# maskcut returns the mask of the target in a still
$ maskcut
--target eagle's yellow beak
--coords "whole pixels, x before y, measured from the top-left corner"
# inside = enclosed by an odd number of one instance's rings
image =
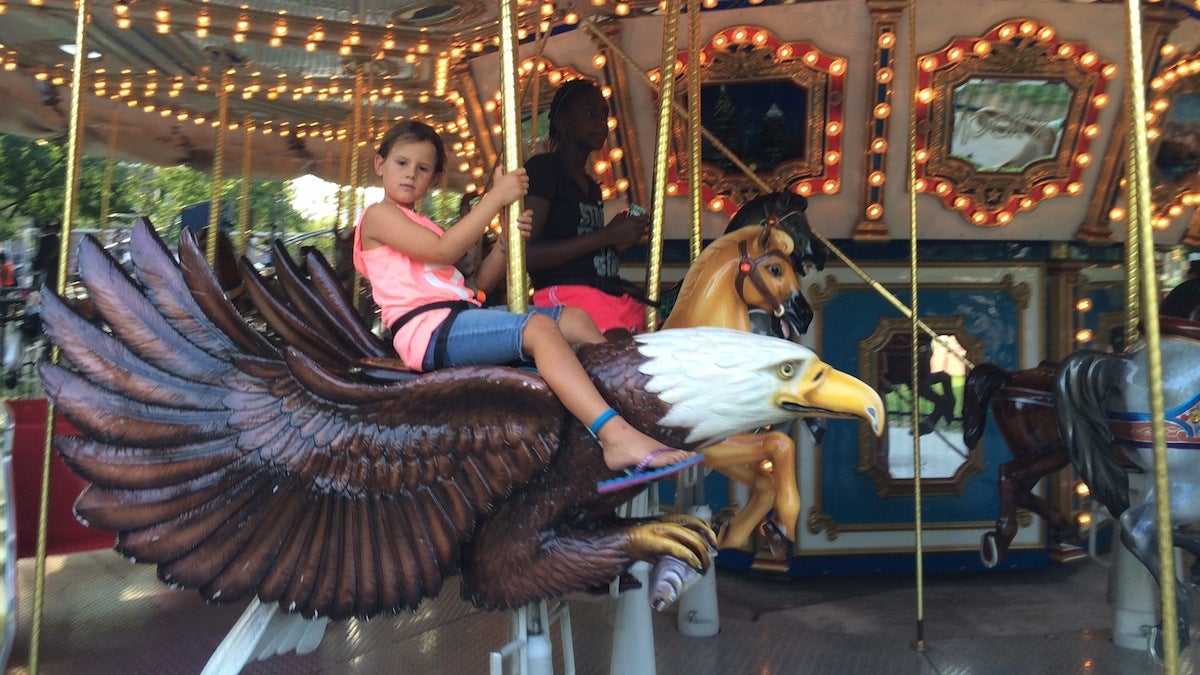
[[[799,399],[790,403],[806,409],[802,416],[815,417],[853,417],[866,421],[877,436],[882,435],[885,423],[885,409],[879,394],[867,384],[857,378],[835,369],[821,361],[815,359],[806,369],[799,381],[796,393]]]

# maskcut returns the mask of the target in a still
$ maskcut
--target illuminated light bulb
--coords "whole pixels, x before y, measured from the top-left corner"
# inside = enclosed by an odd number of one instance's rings
[[[827,194],[833,194],[839,191],[840,185],[839,181],[833,180],[827,180],[822,187],[823,192]]]
[[[610,159],[614,162],[620,162],[624,155],[623,149],[617,147],[611,149],[609,153]]]
[[[610,131],[616,129],[617,125],[617,121],[615,117],[609,117],[607,121],[607,126]]]
[[[323,27],[318,25],[319,26],[315,27],[309,36],[309,40],[317,42],[325,40],[325,32],[323,29]]]
[[[1076,484],[1074,491],[1078,497],[1085,498],[1090,496],[1090,487],[1084,482],[1081,481]]]
[[[282,39],[278,36],[273,36],[268,40],[268,44],[272,47],[280,47],[282,44]]]
[[[1100,109],[1104,108],[1109,102],[1109,98],[1107,94],[1099,94],[1093,98],[1092,104],[1095,108]]]
[[[937,69],[938,65],[938,59],[935,57],[926,57],[920,60],[920,69],[926,72],[931,72]]]
[[[841,156],[839,152],[835,151],[828,151],[825,156],[825,165],[835,165],[839,163]]]
[[[203,39],[209,37],[209,29],[205,27],[198,27],[195,32],[197,38]]]
[[[1091,525],[1092,521],[1092,517],[1090,513],[1079,513],[1076,518],[1078,523],[1081,528],[1087,528]]]
[[[883,153],[887,151],[888,145],[887,140],[883,138],[877,138],[871,143],[871,148],[872,152],[879,153]]]
[[[792,56],[793,52],[791,45],[782,45],[777,51],[777,55],[780,60],[784,60],[788,59]]]
[[[128,29],[131,24],[131,20],[126,17],[119,17],[116,22],[117,27],[121,29]]]
[[[1084,129],[1084,133],[1086,137],[1090,139],[1094,139],[1098,137],[1100,133],[1100,129],[1099,125],[1095,124],[1091,124]]]
[[[753,34],[751,41],[756,45],[761,46],[765,44],[768,39],[768,35],[764,32],[757,32]]]
[[[352,47],[348,44],[342,44],[339,48],[339,54],[342,56],[349,56],[352,52]]]
[[[600,53],[595,55],[592,59],[592,63],[594,67],[599,68],[603,68],[607,63],[607,58],[604,54]]]
[[[596,173],[601,174],[607,173],[611,165],[608,161],[602,160],[598,160],[594,163],[593,167]]]
[[[1108,79],[1112,79],[1117,75],[1118,69],[1115,64],[1108,64],[1101,70],[1101,74],[1104,78]]]
[[[876,82],[880,84],[886,84],[892,81],[894,77],[894,71],[890,68],[880,68],[876,74]]]
[[[828,123],[827,128],[827,136],[838,136],[842,131],[842,127],[841,123],[835,120]]]
[[[819,53],[815,50],[807,52],[802,59],[805,64],[811,66],[816,65],[819,59]]]
[[[169,22],[170,18],[170,12],[165,9],[161,8],[156,10],[155,15],[157,21],[161,23],[165,22]]]
[[[745,42],[748,36],[748,32],[746,28],[738,27],[733,33],[733,39],[738,42]]]
[[[625,192],[629,187],[629,180],[626,178],[620,178],[616,183],[617,190],[621,192]]]
[[[979,225],[984,224],[987,220],[987,214],[982,211],[976,211],[971,215],[971,219],[973,223]]]
[[[1091,330],[1085,328],[1076,332],[1074,337],[1076,342],[1085,343],[1090,342],[1093,338],[1093,334]]]
[[[719,212],[723,210],[724,206],[724,201],[721,197],[717,197],[710,201],[708,205],[709,209],[714,212]]]
[[[1159,130],[1156,128],[1152,129],[1147,130],[1148,139],[1152,141],[1158,138],[1160,134]]]
[[[925,149],[921,149],[916,151],[915,156],[917,163],[925,163],[928,159],[928,151]]]
[[[1076,157],[1075,163],[1081,167],[1085,167],[1091,164],[1091,158],[1090,154],[1086,153],[1082,153]]]
[[[244,33],[248,31],[250,26],[249,19],[245,15],[241,15],[236,22],[236,32],[240,33]]]
[[[996,219],[999,224],[1008,224],[1012,220],[1013,216],[1012,212],[1006,211],[1002,211],[998,213]]]
[[[1074,196],[1080,194],[1082,190],[1082,183],[1078,181],[1074,181],[1067,184],[1066,192],[1070,195]]]
[[[1176,204],[1168,208],[1168,215],[1172,217],[1177,217],[1182,214],[1184,208],[1180,205]]]
[[[883,207],[877,203],[872,203],[867,208],[865,212],[866,218],[873,221],[881,218],[883,211]]]
[[[873,114],[876,119],[885,119],[890,116],[891,109],[889,104],[885,103],[878,103],[873,110]]]
[[[169,24],[165,23],[157,23],[155,26],[156,32],[160,34],[166,34],[170,33],[171,28]]]
[[[1048,184],[1042,187],[1042,193],[1044,198],[1050,198],[1058,194],[1058,186],[1054,184]]]
[[[629,4],[625,2],[618,2],[614,9],[615,13],[619,16],[628,16],[630,9]]]
[[[932,88],[922,88],[917,94],[917,100],[922,103],[927,104],[934,98],[934,92]]]
[[[990,54],[992,50],[992,46],[990,42],[985,40],[978,40],[973,46],[972,50],[976,56],[984,57]]]
[[[846,61],[843,59],[835,59],[830,65],[829,70],[830,74],[837,76],[843,74],[846,69]]]
[[[882,49],[890,49],[896,44],[896,35],[889,31],[881,33],[877,40],[878,47]]]
[[[307,52],[314,52],[317,48],[317,43],[310,41],[306,42],[304,47]]]
[[[612,87],[606,85],[601,88],[601,92],[602,96],[606,99],[610,99],[613,93]]]
[[[947,59],[952,62],[960,61],[964,55],[963,48],[956,46],[952,46],[946,53]]]
[[[941,182],[943,183],[938,183],[934,189],[935,194],[944,197],[948,195],[951,191],[951,186],[947,183]]]
[[[877,187],[883,185],[886,179],[883,171],[876,170],[870,173],[868,177],[868,182],[870,186]]]
[[[1110,221],[1119,221],[1124,219],[1126,213],[1124,209],[1120,207],[1115,207],[1110,210],[1108,214]]]
[[[998,34],[1002,40],[1006,40],[1010,39],[1016,34],[1016,28],[1012,24],[1008,24],[1001,27]]]
[[[242,33],[234,33],[232,37],[233,41],[237,43],[241,43],[245,42],[246,36]]]
[[[926,191],[927,183],[926,179],[919,178],[914,181],[913,185],[916,192],[922,192]]]
[[[954,199],[954,207],[961,210],[966,208],[970,205],[970,201],[967,197],[963,196],[959,196]]]
[[[796,189],[797,193],[805,197],[810,196],[812,192],[812,188],[811,184],[807,182],[803,182]]]
[[[666,190],[668,195],[672,196],[677,195],[679,191],[679,187],[677,183],[668,183]]]
[[[1037,30],[1037,24],[1032,21],[1026,21],[1022,22],[1019,29],[1021,34],[1027,36],[1033,33]]]

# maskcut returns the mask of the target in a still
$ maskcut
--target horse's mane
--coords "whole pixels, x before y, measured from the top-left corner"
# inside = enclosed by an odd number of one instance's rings
[[[1096,499],[1107,507],[1115,518],[1129,508],[1127,472],[1115,458],[1111,448],[1114,437],[1108,425],[1104,405],[1107,394],[1119,387],[1124,363],[1123,358],[1093,350],[1085,350],[1071,354],[1059,365],[1054,378],[1055,410],[1060,433],[1072,463],[1076,468]]]
[[[981,363],[972,369],[966,379],[964,387],[962,420],[964,442],[967,448],[973,448],[982,436],[985,430],[988,405],[992,395],[1009,381],[1010,373],[997,365],[989,363]]]

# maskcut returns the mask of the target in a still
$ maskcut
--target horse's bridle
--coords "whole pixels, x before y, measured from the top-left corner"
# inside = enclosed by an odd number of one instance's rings
[[[773,313],[776,318],[782,318],[786,312],[785,299],[777,298],[767,285],[758,268],[760,264],[771,258],[779,258],[784,265],[790,266],[791,262],[787,255],[777,248],[772,248],[755,258],[750,257],[746,241],[740,241],[739,248],[738,274],[736,280],[736,286],[738,294],[745,304],[749,305],[744,296],[743,288],[745,280],[749,279],[754,286],[774,307]]]

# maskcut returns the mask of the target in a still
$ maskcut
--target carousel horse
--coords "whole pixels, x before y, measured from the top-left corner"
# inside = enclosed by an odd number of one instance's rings
[[[1153,475],[1154,463],[1149,402],[1147,353],[1144,342],[1119,355],[1093,351],[1076,352],[1065,359],[1057,368],[1054,384],[1055,410],[1059,429],[1071,461],[1098,501],[1120,520],[1122,543],[1146,568],[1158,584],[1162,584],[1158,543],[1158,527],[1155,490],[1150,489],[1140,504],[1130,504],[1127,469],[1110,447],[1116,445],[1136,468]],[[1164,411],[1173,546],[1200,554],[1200,534],[1185,527],[1200,520],[1200,500],[1193,498],[1200,483],[1200,460],[1195,453],[1200,441],[1200,323],[1169,316],[1160,316]],[[1180,650],[1189,643],[1190,595],[1182,582],[1173,579],[1177,610],[1177,621]],[[1163,654],[1161,623],[1151,634],[1152,654]]]
[[[931,372],[932,340],[930,336],[922,334],[918,339],[918,384],[914,391],[919,400],[928,400],[934,405],[932,411],[922,416],[919,428],[920,436],[932,433],[940,422],[951,423],[954,419],[954,413],[957,402],[954,394],[950,374],[943,372]],[[905,343],[906,336],[898,335],[880,353],[880,380],[888,393],[896,390],[901,386],[906,386],[911,397],[914,389],[911,385],[912,367],[911,338]]]
[[[76,502],[76,514],[88,525],[117,531],[116,549],[131,560],[156,564],[162,582],[196,589],[210,602],[231,603],[250,596],[282,613],[343,619],[394,613],[438,594],[447,575],[458,573],[464,598],[485,609],[511,608],[605,585],[634,563],[674,556],[703,571],[715,536],[704,522],[683,517],[620,519],[613,510],[639,490],[635,487],[600,495],[596,482],[619,474],[605,467],[598,443],[563,407],[536,373],[504,367],[452,368],[419,375],[390,370],[390,346],[367,329],[321,254],[309,250],[301,267],[278,257],[275,283],[267,285],[244,259],[242,268],[246,289],[266,328],[251,328],[225,296],[190,232],[181,238],[178,263],[146,221],[132,232],[133,274],[126,274],[90,236],[79,247],[80,276],[105,324],[102,329],[83,320],[49,291],[43,300],[43,322],[64,360],[39,366],[45,391],[81,436],[56,436],[55,449],[90,485]],[[866,419],[876,433],[883,431],[882,402],[869,386],[820,362],[810,350],[788,341],[718,327],[665,330],[578,349],[579,359],[601,392],[629,423],[673,446],[697,449],[744,431],[808,415]]]
[[[812,268],[824,268],[825,250],[812,234],[805,212],[807,201],[801,196],[785,192],[760,196],[744,205],[731,220],[727,233],[709,244],[689,269],[671,311],[663,325],[664,329],[699,326],[714,326],[745,331],[753,331],[752,310],[771,317],[769,332],[785,338],[805,332],[813,312],[801,293],[797,276]],[[772,527],[794,542],[800,514],[794,442],[785,432],[742,433],[705,449],[705,464],[751,489],[749,502],[720,529],[720,547],[743,545],[774,508],[775,518]]]
[[[985,566],[991,568],[1003,561],[1018,530],[1017,510],[1024,507],[1045,519],[1055,541],[1059,543],[1077,543],[1081,537],[1076,522],[1051,503],[1031,492],[1042,478],[1067,467],[1069,459],[1057,427],[1052,389],[1054,365],[1044,361],[1035,368],[1011,372],[990,363],[979,364],[968,374],[964,388],[963,419],[963,437],[966,448],[973,448],[983,435],[989,403],[996,423],[1014,458],[998,467],[999,516],[993,531],[986,532],[981,536],[980,556]]]

